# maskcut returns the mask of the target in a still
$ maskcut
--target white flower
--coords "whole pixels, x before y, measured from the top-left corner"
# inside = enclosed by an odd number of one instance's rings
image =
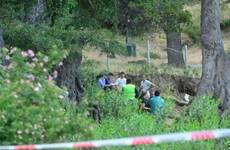
[[[43,59],[44,62],[47,63],[49,59],[48,56],[45,56]]]
[[[21,54],[23,57],[27,57],[28,55],[28,53],[24,51],[22,51]]]
[[[39,83],[37,84],[39,88],[42,88],[42,85]]]
[[[6,55],[5,58],[6,60],[10,60],[10,56],[8,55]]]
[[[34,89],[33,90],[37,92],[41,90],[40,89],[39,87],[34,87]]]
[[[22,132],[23,131],[19,130],[18,129],[17,134],[22,134]]]
[[[7,79],[7,80],[4,81],[8,84],[12,83],[11,82],[11,81]]]
[[[64,99],[64,96],[63,95],[59,95],[58,98],[60,99]]]
[[[45,66],[44,65],[44,63],[40,62],[39,65],[41,67]]]
[[[63,62],[59,62],[58,66],[59,64],[59,66],[63,66]]]
[[[47,70],[46,67],[45,69],[44,67],[43,72],[45,72],[46,74]]]
[[[53,77],[56,78],[57,78],[58,74],[59,73],[55,70],[53,73]]]

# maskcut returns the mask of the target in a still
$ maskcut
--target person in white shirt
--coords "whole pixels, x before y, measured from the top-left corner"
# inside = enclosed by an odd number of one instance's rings
[[[156,85],[154,84],[150,81],[147,79],[145,75],[143,75],[143,80],[141,82],[140,89],[141,89],[146,92],[147,91],[152,87]]]
[[[126,86],[126,81],[125,74],[126,73],[122,72],[119,74],[119,78],[115,81],[115,85],[117,86],[118,90],[120,90],[120,92],[122,88],[125,84]]]

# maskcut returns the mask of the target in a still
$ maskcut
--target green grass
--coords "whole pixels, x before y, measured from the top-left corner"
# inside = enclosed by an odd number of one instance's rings
[[[165,65],[161,65],[158,67],[154,67],[156,66],[150,65],[151,66],[144,64],[129,64],[128,67],[128,73],[137,74],[161,74],[176,75],[180,76],[197,77],[201,77],[201,68],[194,68],[190,67],[182,68],[177,68],[173,66]]]

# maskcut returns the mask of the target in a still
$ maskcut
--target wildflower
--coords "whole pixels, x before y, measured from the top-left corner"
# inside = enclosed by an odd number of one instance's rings
[[[12,83],[11,82],[11,81],[7,79],[7,80],[4,81],[8,84]]]
[[[38,62],[38,60],[35,56],[33,59],[32,57],[32,61],[37,62]]]
[[[32,81],[36,80],[35,79],[35,76],[33,74],[29,74],[28,76],[27,74],[27,78]]]
[[[6,55],[5,58],[6,60],[10,60],[10,56],[8,55]]]
[[[54,80],[53,79],[53,78],[50,74],[48,77],[49,82],[50,81]]]
[[[14,91],[13,96],[16,98],[18,98],[17,92],[16,94]]]
[[[46,67],[45,69],[44,67],[43,72],[45,72],[46,74],[47,70]]]
[[[18,129],[17,134],[22,134],[22,132],[23,131],[19,130]]]
[[[28,49],[27,52],[30,57],[34,57],[35,55],[36,54],[32,51],[34,50]]]
[[[64,96],[63,95],[59,95],[58,98],[60,99],[64,99]]]
[[[21,54],[23,57],[27,57],[28,55],[28,53],[23,51],[22,50]]]
[[[63,61],[59,62],[58,66],[63,66],[63,62],[61,62]]]
[[[34,87],[33,90],[37,92],[41,90],[40,89],[39,87]]]
[[[16,50],[16,48],[12,48],[11,47],[10,52],[9,54],[13,54]]]
[[[48,56],[45,56],[43,59],[44,62],[47,63],[49,59]]]
[[[40,62],[39,65],[41,67],[45,66],[44,65],[44,63]]]
[[[59,73],[55,70],[53,73],[53,77],[56,78],[57,78],[58,74]]]
[[[38,87],[41,88],[42,88],[42,85],[39,83],[37,83]]]

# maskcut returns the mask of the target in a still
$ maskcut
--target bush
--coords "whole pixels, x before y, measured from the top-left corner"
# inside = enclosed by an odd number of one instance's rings
[[[201,31],[200,32],[200,27],[193,25],[189,25],[191,26],[186,27],[184,32],[188,34],[188,35],[192,40],[195,44],[196,43],[200,41]]]
[[[66,91],[57,87],[51,77],[51,66],[46,64],[53,64],[59,60],[56,58],[46,56],[40,52],[38,55],[32,57],[34,54],[32,50],[24,51],[14,48],[9,51],[8,49],[4,49],[6,57],[10,62],[8,66],[1,66],[0,73],[0,127],[0,145],[12,144],[42,143],[64,141],[68,140],[69,141],[90,137],[90,120],[87,119],[85,115],[77,114],[74,106],[69,101]],[[52,52],[56,52],[54,48]]]
[[[222,30],[230,28],[230,19],[229,19],[222,21],[220,25]]]
[[[150,58],[153,59],[160,59],[160,56],[157,54],[153,52],[150,52]],[[146,51],[143,55],[143,57],[147,58],[147,53]]]

